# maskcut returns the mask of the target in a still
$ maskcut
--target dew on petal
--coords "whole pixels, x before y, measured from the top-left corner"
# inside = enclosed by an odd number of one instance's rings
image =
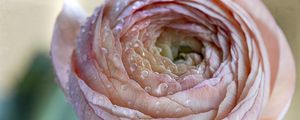
[[[96,19],[94,18],[91,23],[94,24],[96,21]]]
[[[156,101],[155,105],[159,106],[160,104],[160,102],[158,101]]]
[[[174,93],[172,92],[168,92],[168,95],[172,95]]]
[[[149,73],[148,71],[142,71],[141,73],[141,77],[144,79],[148,77]]]
[[[101,48],[102,52],[105,54],[109,53],[107,52],[109,51],[105,48]]]
[[[157,114],[159,114],[159,111],[154,112]]]
[[[88,57],[85,53],[82,57],[83,61],[87,61],[88,59]]]
[[[128,101],[128,105],[132,105],[132,102],[130,101]]]
[[[180,112],[182,109],[181,108],[177,108],[176,111],[176,112]]]
[[[151,87],[149,86],[147,86],[144,88],[146,92],[151,92]]]
[[[121,85],[121,90],[126,90],[128,86],[126,85]]]
[[[121,9],[119,7],[115,7],[115,11],[119,11]]]
[[[139,47],[139,45],[140,44],[136,43],[134,45],[135,48]]]
[[[158,52],[161,53],[162,52],[162,48],[157,48]]]
[[[166,91],[168,88],[168,84],[164,83],[161,83],[158,87],[158,92],[160,93]]]
[[[107,84],[107,88],[111,88],[112,86],[113,85]]]
[[[132,9],[136,9],[142,5],[144,3],[140,1],[137,1],[137,3],[136,1],[132,7]]]
[[[188,106],[191,102],[191,100],[186,100],[185,102]]]
[[[82,28],[81,31],[82,32],[84,33],[86,31],[85,28]]]
[[[130,71],[132,72],[136,70],[137,69],[137,65],[135,64],[134,64],[130,66]]]

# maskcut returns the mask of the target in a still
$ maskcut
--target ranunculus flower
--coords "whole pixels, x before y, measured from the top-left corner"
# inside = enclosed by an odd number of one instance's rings
[[[224,119],[233,120],[252,120],[256,119],[269,120],[282,119],[289,107],[294,90],[295,74],[294,62],[290,49],[282,32],[267,9],[260,0],[107,0],[103,5],[96,9],[92,16],[86,17],[85,12],[76,1],[67,0],[64,5],[63,9],[57,20],[54,31],[51,53],[54,67],[58,78],[58,82],[75,109],[79,118],[83,120],[94,120],[103,119],[107,120],[124,119],[151,119],[214,120]]]

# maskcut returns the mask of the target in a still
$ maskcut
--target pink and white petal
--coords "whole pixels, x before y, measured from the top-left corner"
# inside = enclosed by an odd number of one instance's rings
[[[74,48],[77,35],[78,32],[80,28],[80,26],[84,21],[86,17],[86,13],[85,12],[81,7],[76,0],[65,0],[64,3],[63,8],[56,21],[54,30],[53,32],[51,48],[51,56],[55,71],[56,74],[58,78],[58,82],[65,92],[66,93],[68,92],[69,88],[68,84],[69,80],[68,71],[70,71],[70,67],[71,55]]]
[[[266,45],[269,59],[271,67],[271,85],[270,90],[271,92],[269,101],[266,106],[263,113],[262,118],[265,119],[282,119],[283,115],[286,113],[291,101],[292,96],[294,92],[295,86],[295,63],[289,46],[285,37],[283,33],[276,23],[276,22],[270,13],[261,1],[262,0],[233,0],[238,4],[247,11],[248,14],[253,18],[259,29]]]

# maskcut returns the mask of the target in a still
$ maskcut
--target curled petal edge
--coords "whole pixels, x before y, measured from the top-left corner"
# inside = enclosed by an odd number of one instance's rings
[[[65,93],[66,96],[68,96],[69,89],[69,85],[68,84],[70,79],[69,78],[68,73],[70,70],[70,64],[71,58],[70,60],[75,45],[77,34],[78,33],[80,29],[80,25],[85,22],[86,17],[86,13],[79,4],[76,0],[65,0],[64,3],[62,10],[58,17],[57,17],[53,33],[50,53],[55,72],[58,78],[57,79],[58,84],[59,84]]]
[[[254,20],[258,27],[264,40],[267,50],[269,60],[271,68],[271,80],[270,95],[269,100],[266,105],[263,112],[262,116],[262,120],[277,119],[282,119],[286,113],[291,102],[292,97],[294,93],[295,87],[295,80],[296,76],[295,69],[295,64],[293,56],[290,48],[287,42],[286,38],[274,19],[271,14],[261,0],[234,0],[237,4],[241,6]]]

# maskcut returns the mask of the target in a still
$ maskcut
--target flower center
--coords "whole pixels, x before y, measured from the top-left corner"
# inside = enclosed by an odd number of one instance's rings
[[[195,37],[191,37],[185,34],[178,30],[172,30],[168,29],[161,33],[155,44],[161,55],[166,57],[170,59],[173,63],[178,64],[176,65],[183,64],[193,66],[200,64],[203,59],[203,54],[204,52],[203,45],[200,40],[196,39]]]

